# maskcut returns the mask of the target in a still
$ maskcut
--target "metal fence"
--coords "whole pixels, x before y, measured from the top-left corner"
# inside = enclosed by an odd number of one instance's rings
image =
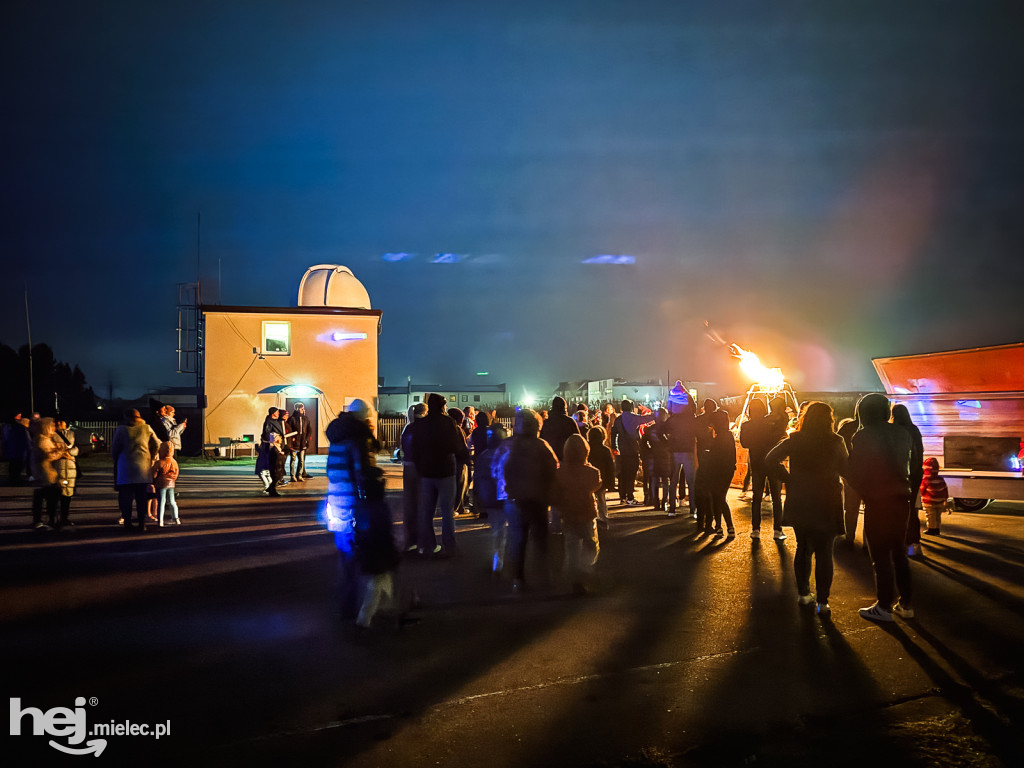
[[[377,437],[383,448],[392,449],[400,445],[401,434],[407,422],[406,418],[398,417],[386,417],[377,419]],[[496,419],[511,435],[513,421],[512,417],[500,417]]]
[[[102,439],[105,446],[108,450],[119,422],[116,421],[77,421],[70,425],[74,432],[76,444],[81,451],[89,448],[91,435],[95,434]]]

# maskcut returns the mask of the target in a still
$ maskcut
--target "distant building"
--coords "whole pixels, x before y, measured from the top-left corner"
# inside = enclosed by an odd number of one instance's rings
[[[200,306],[202,326],[202,379],[205,398],[203,439],[206,445],[259,433],[270,406],[292,410],[297,402],[302,402],[314,428],[314,452],[326,453],[328,443],[323,432],[329,422],[357,397],[377,406],[378,337],[382,312],[371,308],[367,291],[347,267],[336,265],[318,265],[310,268],[299,282],[298,307]]]
[[[667,400],[668,390],[660,381],[634,382],[626,382],[618,380],[613,384],[612,402],[617,403],[624,399],[628,399],[637,404],[642,404],[650,408],[656,405],[664,405]]]
[[[421,384],[409,382],[405,385],[393,386],[383,386],[378,387],[379,409],[382,414],[394,413],[405,416],[409,407],[417,403],[426,401],[426,396],[431,393],[443,394],[447,399],[449,408],[457,407],[464,410],[466,406],[472,406],[478,410],[487,410],[503,406],[508,404],[508,397],[505,384],[483,385],[446,386],[434,384]]]

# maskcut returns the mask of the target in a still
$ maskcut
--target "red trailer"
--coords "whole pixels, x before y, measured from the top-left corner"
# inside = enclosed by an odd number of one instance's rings
[[[980,510],[993,499],[1024,500],[1024,477],[1021,472],[1022,444],[1024,437],[1024,343],[943,352],[873,359],[873,365],[892,403],[905,403],[923,436],[925,456],[938,459],[951,496],[960,510]]]

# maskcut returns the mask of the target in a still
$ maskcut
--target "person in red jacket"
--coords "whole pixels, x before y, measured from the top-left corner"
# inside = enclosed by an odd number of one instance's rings
[[[923,461],[923,478],[920,485],[921,502],[926,514],[927,526],[924,534],[931,535],[940,535],[940,526],[941,514],[947,503],[949,497],[947,485],[939,473],[938,461],[931,456]]]

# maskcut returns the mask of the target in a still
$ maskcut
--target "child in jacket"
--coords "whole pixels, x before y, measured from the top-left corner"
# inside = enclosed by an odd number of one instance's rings
[[[947,503],[949,497],[947,485],[939,473],[938,461],[932,456],[923,461],[924,474],[920,489],[922,504],[926,514],[927,526],[925,533],[929,535],[939,535],[941,515]]]
[[[158,452],[158,458],[153,467],[153,478],[158,507],[158,525],[164,528],[165,510],[169,506],[173,515],[173,524],[179,525],[180,521],[175,496],[175,482],[179,474],[179,466],[173,457],[174,449],[170,441],[165,441],[160,444]]]

